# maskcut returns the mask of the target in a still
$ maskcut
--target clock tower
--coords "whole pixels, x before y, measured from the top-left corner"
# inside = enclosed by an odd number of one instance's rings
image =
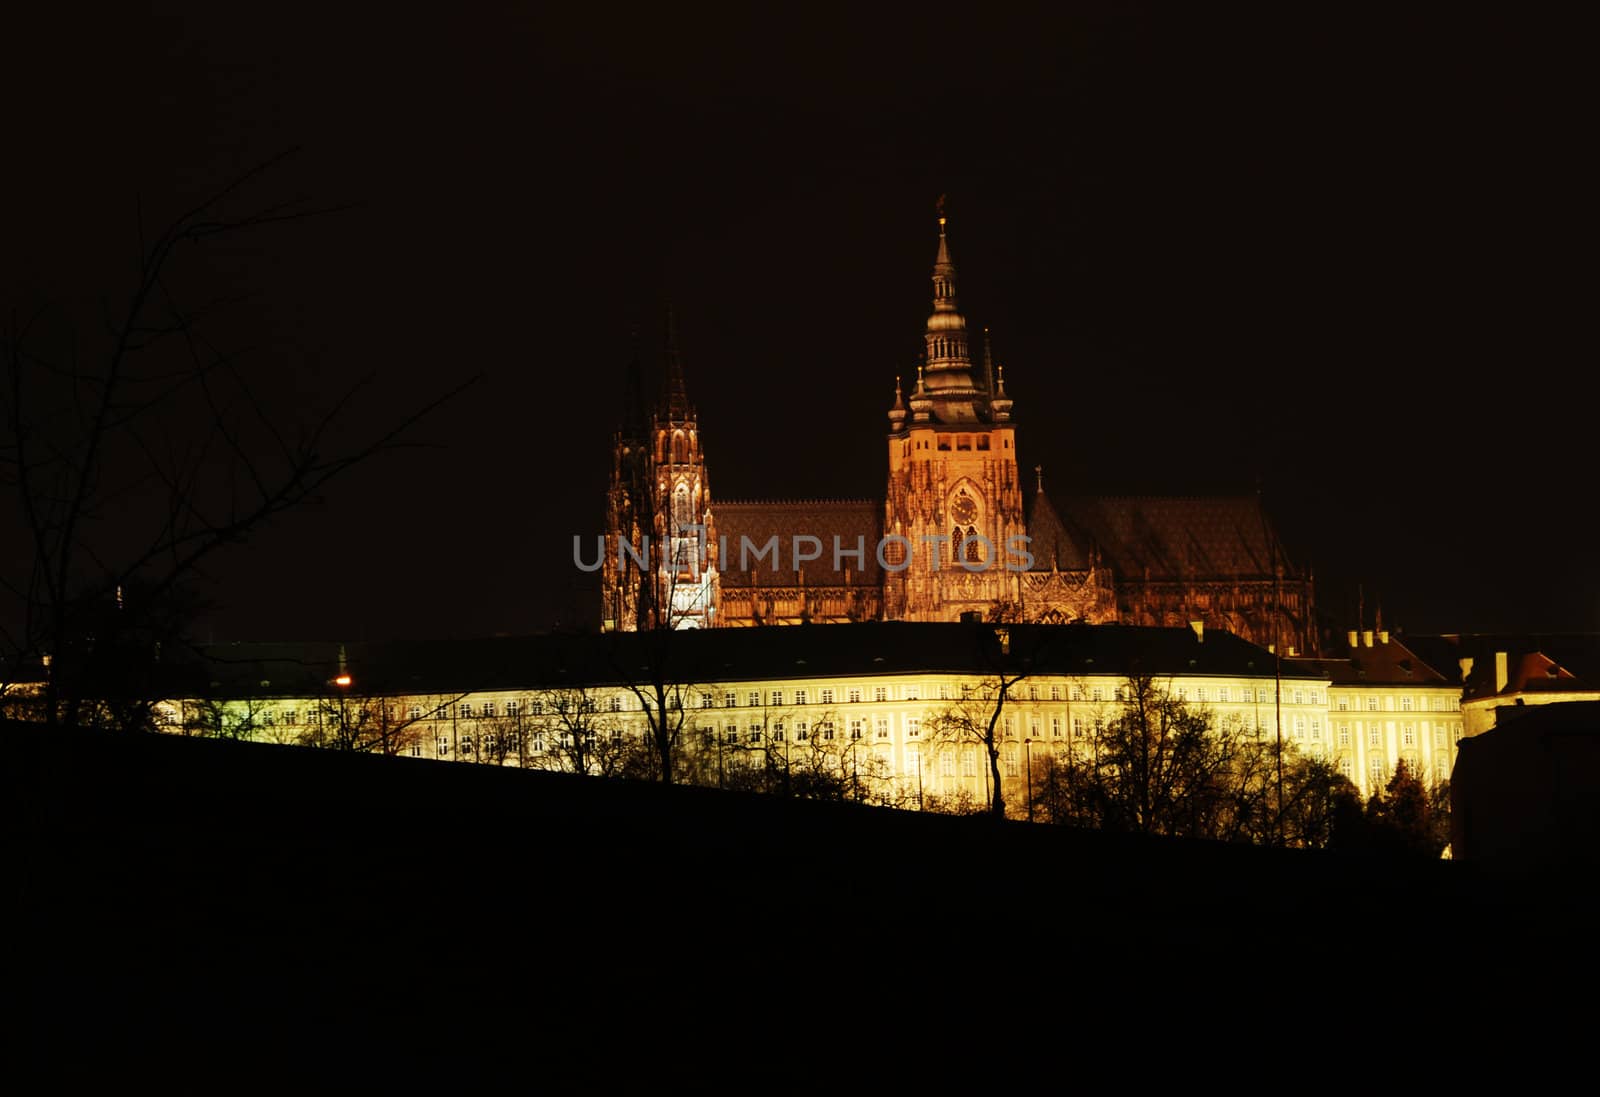
[[[984,336],[982,377],[975,376],[965,318],[958,309],[956,269],[951,257],[941,202],[938,246],[933,272],[933,309],[926,326],[924,364],[920,364],[909,400],[897,380],[888,438],[889,465],[883,544],[885,616],[891,619],[949,621],[975,611],[987,618],[1020,610],[1022,572],[1030,567],[1016,457],[1012,402],[1006,394],[1002,366],[996,371],[987,332]]]

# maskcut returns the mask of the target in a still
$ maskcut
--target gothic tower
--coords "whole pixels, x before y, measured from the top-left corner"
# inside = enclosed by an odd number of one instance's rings
[[[885,565],[884,611],[887,618],[926,621],[956,620],[967,611],[990,617],[1017,605],[1026,543],[1011,401],[1005,393],[1003,369],[996,375],[986,336],[984,377],[975,378],[965,320],[958,308],[956,272],[946,235],[946,218],[940,210],[938,247],[933,272],[933,308],[925,332],[925,365],[918,365],[915,386],[907,402],[897,380],[895,403],[889,413],[889,464],[883,550]]]
[[[652,415],[646,420],[637,354],[629,368],[624,419],[614,439],[603,554],[603,627],[609,630],[709,627],[716,623],[718,610],[717,541],[712,522],[708,481],[695,410],[688,401],[674,321],[668,316],[663,385]]]

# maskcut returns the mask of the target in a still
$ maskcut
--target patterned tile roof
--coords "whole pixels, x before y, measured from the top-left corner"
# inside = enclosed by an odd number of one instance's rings
[[[1074,497],[1059,509],[1069,528],[1081,527],[1098,547],[1119,580],[1171,581],[1273,577],[1275,535],[1256,496],[1238,497]],[[1295,574],[1279,546],[1276,555],[1288,575]]]
[[[877,586],[882,580],[876,552],[881,526],[882,503],[867,500],[717,501],[712,508],[718,536],[728,547],[719,565],[723,587],[774,586],[799,585],[799,572],[794,566],[795,538],[816,537],[823,547],[820,558],[802,563],[806,584],[817,586]],[[758,561],[755,554],[773,538],[777,537],[781,566],[775,566],[771,552]],[[851,555],[858,546],[864,549],[863,562]],[[804,554],[815,550],[809,541],[799,545]],[[743,539],[747,538],[752,550],[742,554]],[[835,544],[842,550],[835,567]]]

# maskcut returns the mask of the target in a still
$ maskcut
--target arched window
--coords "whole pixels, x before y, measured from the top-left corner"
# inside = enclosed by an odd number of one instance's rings
[[[961,546],[963,538],[963,532],[961,527],[957,526],[952,529],[950,548],[950,557],[952,562],[958,562],[961,558]]]
[[[674,433],[672,439],[672,462],[678,464],[688,463],[688,443],[685,434],[680,431]]]
[[[675,532],[686,526],[694,523],[690,492],[687,484],[680,483],[675,489],[673,497],[672,513]]]
[[[975,527],[967,527],[964,550],[966,562],[982,562],[982,557],[981,543],[978,541]]]

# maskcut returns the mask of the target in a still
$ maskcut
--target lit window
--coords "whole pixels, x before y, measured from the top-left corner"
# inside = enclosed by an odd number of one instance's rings
[[[1400,709],[1407,712],[1412,711],[1412,698],[1408,696],[1401,698]]]
[[[1199,702],[1204,702],[1207,700],[1205,687],[1200,686],[1196,688],[1196,700]]]
[[[1062,699],[1061,692],[1061,687],[1058,685],[1050,685],[1050,699],[1053,701],[1059,701]]]
[[[1218,700],[1225,703],[1230,701],[1230,692],[1229,687],[1223,686],[1218,686]]]
[[[459,707],[458,714],[461,719],[470,719],[472,715],[472,705],[469,703],[462,703]]]
[[[808,702],[808,691],[804,689],[797,689],[795,692],[795,705],[806,705]]]
[[[437,741],[436,756],[441,757],[449,756],[450,751],[450,746],[448,738],[440,737]]]
[[[1062,735],[1062,719],[1058,716],[1051,716],[1051,734],[1052,738],[1060,738]]]
[[[1434,729],[1434,742],[1437,747],[1443,747],[1447,746],[1446,728],[1441,724],[1437,724]]]
[[[1381,745],[1381,731],[1379,727],[1376,723],[1369,723],[1369,736],[1368,738],[1369,746],[1376,747]]]
[[[294,726],[297,722],[297,714],[296,710],[287,710],[284,717],[284,723],[289,726]]]
[[[1187,701],[1187,688],[1180,685],[1177,689],[1177,700],[1181,702]]]
[[[760,724],[750,724],[748,730],[748,738],[751,743],[758,742],[762,739],[762,730]]]
[[[709,693],[703,693],[700,695],[701,709],[708,709],[713,707],[714,699],[713,695]]]
[[[955,775],[955,757],[953,752],[949,750],[945,750],[940,753],[939,760],[939,769],[941,776],[950,777]]]
[[[423,711],[421,705],[412,705],[408,711],[408,718],[413,721],[421,720],[423,717]]]
[[[1368,711],[1379,711],[1379,699],[1375,696],[1371,696],[1367,698],[1367,707]]]
[[[772,690],[770,693],[770,704],[774,706],[781,706],[783,703],[783,694],[781,690]]]
[[[1342,757],[1339,762],[1339,770],[1342,776],[1347,779],[1352,779],[1353,775],[1353,763],[1351,759],[1347,757]]]
[[[1385,767],[1383,759],[1377,756],[1370,758],[1369,769],[1370,776],[1374,784],[1378,784],[1382,782],[1385,772]]]
[[[1338,745],[1342,747],[1349,747],[1351,738],[1349,724],[1345,723],[1338,724]]]
[[[808,723],[803,720],[796,723],[796,739],[799,741],[806,741],[809,737],[809,730]]]
[[[1306,722],[1304,716],[1294,716],[1293,733],[1295,739],[1304,739],[1306,731]]]
[[[1072,720],[1072,733],[1074,738],[1079,738],[1083,736],[1085,728],[1084,721],[1081,717],[1074,716]]]
[[[1293,703],[1297,705],[1304,703],[1304,691],[1300,689],[1295,689],[1293,696]]]
[[[724,707],[736,707],[737,703],[737,699],[736,694],[732,691],[728,691],[724,693],[723,700]]]
[[[761,696],[760,691],[749,691],[747,703],[749,707],[759,707],[761,703]]]
[[[874,688],[874,702],[884,702],[888,700],[887,686],[878,686]]]
[[[1320,718],[1312,718],[1311,723],[1311,738],[1316,741],[1322,740],[1322,730]]]
[[[920,753],[914,749],[908,749],[905,758],[905,766],[907,774],[915,774],[920,775]]]
[[[1349,711],[1349,699],[1345,697],[1339,697],[1337,704],[1338,711]]]
[[[834,724],[830,721],[824,721],[819,725],[821,729],[823,739],[830,741],[834,739]]]
[[[881,739],[888,738],[890,730],[889,720],[887,716],[879,716],[875,718],[875,737]]]
[[[973,777],[977,775],[977,754],[974,747],[966,747],[962,754],[962,775],[968,777]]]
[[[852,718],[850,722],[850,739],[860,739],[862,735],[864,725],[864,721],[860,718]]]
[[[1100,686],[1095,686],[1092,690],[1092,700],[1096,702],[1100,702],[1104,700],[1103,693],[1103,688]]]
[[[620,695],[612,695],[609,700],[609,711],[614,713],[622,711],[622,699]]]
[[[914,739],[920,735],[920,718],[914,717],[909,717],[906,722],[907,732],[907,736]]]
[[[905,687],[905,699],[914,701],[920,699],[920,687],[915,685]]]
[[[1402,746],[1415,746],[1415,729],[1413,724],[1406,723],[1402,725]]]
[[[486,702],[483,706],[482,718],[494,718],[496,709],[494,702]]]
[[[1072,700],[1077,701],[1081,701],[1085,699],[1085,695],[1084,690],[1081,684],[1075,684],[1072,688]]]
[[[467,754],[472,754],[474,749],[473,742],[473,737],[469,734],[461,737],[460,744],[460,753]]]
[[[1018,772],[1018,751],[1015,745],[1006,747],[1005,757],[1006,775],[1013,777],[1017,776]]]

